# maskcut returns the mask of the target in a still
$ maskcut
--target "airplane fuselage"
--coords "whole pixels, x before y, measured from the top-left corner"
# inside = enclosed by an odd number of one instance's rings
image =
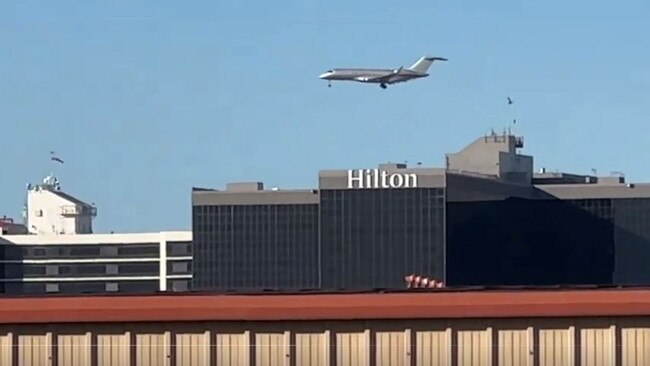
[[[332,81],[353,81],[365,83],[374,83],[378,84],[385,89],[387,85],[425,77],[429,76],[428,71],[431,64],[435,61],[446,61],[446,58],[438,57],[431,57],[423,56],[410,67],[407,68],[401,67],[397,69],[361,68],[337,68],[329,70],[319,76],[320,79],[328,80],[330,86]]]
[[[420,73],[406,69],[399,70],[399,71],[391,69],[374,69],[352,68],[337,68],[328,71],[320,75],[321,79],[333,81],[340,81],[344,80],[368,83],[380,83],[389,84],[402,81],[406,81],[411,79],[420,78],[428,76],[428,73]],[[389,77],[382,78],[387,75]]]

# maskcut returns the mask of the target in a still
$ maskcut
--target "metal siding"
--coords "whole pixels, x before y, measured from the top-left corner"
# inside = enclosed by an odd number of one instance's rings
[[[18,338],[19,351],[18,358],[18,366],[51,366],[51,333],[44,335],[20,335]]]
[[[299,333],[295,335],[296,343],[295,357],[296,361],[296,365],[303,366],[324,366],[329,365],[329,333]]]
[[[404,331],[400,332],[376,332],[376,366],[407,366],[407,351],[408,347],[406,343],[406,335]]]
[[[97,334],[97,342],[98,346],[97,353],[98,366],[127,366],[131,364],[130,359],[130,335],[128,334]]]
[[[169,334],[138,334],[136,337],[136,366],[159,366],[170,365],[170,357],[169,350],[170,346],[169,341]]]
[[[458,333],[458,366],[492,366],[491,358],[492,350],[490,330],[460,330]]]
[[[13,335],[11,332],[6,334],[0,335],[0,365],[11,365],[13,357]]]
[[[236,334],[217,334],[217,364],[221,366],[230,366],[249,365],[249,338],[248,331],[244,333]]]
[[[255,342],[256,364],[258,366],[282,366],[286,364],[290,355],[288,351],[289,344],[285,338],[285,333],[263,333],[261,334],[257,333]]]
[[[531,338],[532,334],[527,330],[516,329],[514,330],[498,330],[498,366],[533,366],[534,360],[532,357],[533,353]]]
[[[634,328],[623,329],[621,332],[621,353],[622,364],[626,366],[643,366],[650,365],[650,328],[642,328],[632,327]]]
[[[57,348],[58,358],[58,366],[85,366],[91,364],[91,333],[81,335],[59,335]]]
[[[368,332],[360,332],[356,333],[336,333],[336,349],[337,355],[336,366],[369,366],[369,341]]]
[[[47,365],[74,366],[171,365],[174,354],[174,365],[187,366],[216,364],[220,366],[238,365],[329,366],[411,365],[432,366],[470,365],[519,366],[593,366],[650,366],[650,317],[602,318],[549,319],[401,320],[304,321],[296,322],[200,322],[147,324],[143,323],[115,324],[108,323],[86,324],[49,324],[45,333],[40,325],[11,325],[0,328],[0,365],[17,365],[34,366]],[[137,335],[119,330],[126,326]],[[95,351],[88,346],[93,342],[98,345]],[[173,333],[176,342],[170,342]]]
[[[614,328],[583,328],[580,333],[581,339],[580,345],[581,353],[581,365],[586,366],[615,366]]]
[[[176,334],[176,366],[202,366],[210,364],[210,332],[208,331],[202,333],[192,333]]]
[[[558,366],[573,365],[570,348],[575,347],[570,340],[569,330],[565,329],[543,329],[539,331],[539,366]]]
[[[444,331],[419,331],[416,335],[416,365],[421,366],[451,366],[451,329]]]

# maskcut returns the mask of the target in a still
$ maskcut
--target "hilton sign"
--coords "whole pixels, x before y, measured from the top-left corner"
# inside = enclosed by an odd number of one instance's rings
[[[348,170],[347,175],[348,188],[417,188],[417,175],[412,173],[399,173],[389,174],[388,172],[377,169],[360,169],[358,170]]]

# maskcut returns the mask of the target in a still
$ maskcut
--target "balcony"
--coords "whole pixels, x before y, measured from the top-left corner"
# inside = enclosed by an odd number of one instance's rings
[[[61,215],[67,217],[89,216],[93,217],[97,217],[97,207],[87,206],[66,205],[61,207]]]

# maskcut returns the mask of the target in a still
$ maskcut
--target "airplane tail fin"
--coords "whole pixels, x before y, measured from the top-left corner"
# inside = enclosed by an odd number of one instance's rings
[[[446,58],[438,57],[422,57],[412,65],[409,69],[409,70],[414,71],[420,73],[427,73],[427,72],[431,65],[434,61],[447,61],[447,59]]]

